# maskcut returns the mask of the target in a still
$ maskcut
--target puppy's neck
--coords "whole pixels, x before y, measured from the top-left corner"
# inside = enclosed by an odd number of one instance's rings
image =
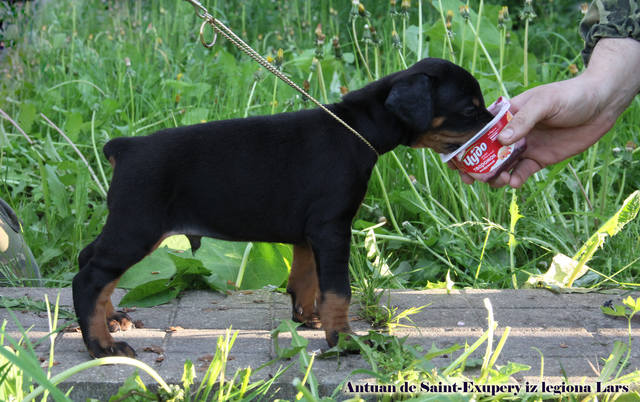
[[[384,99],[381,103],[375,101],[354,103],[350,101],[345,101],[332,105],[335,113],[368,140],[380,155],[390,151],[400,145],[408,145],[410,134],[406,132],[406,128],[396,119],[391,117],[384,107]]]

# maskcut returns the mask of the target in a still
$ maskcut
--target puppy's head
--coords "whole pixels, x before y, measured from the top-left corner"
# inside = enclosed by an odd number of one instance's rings
[[[385,101],[385,108],[401,121],[409,134],[405,145],[416,147],[429,147],[440,153],[450,153],[463,144],[492,119],[493,117],[484,106],[484,100],[478,83],[472,75],[462,68],[445,60],[428,58],[417,63],[410,68],[393,76],[390,83],[390,90]]]

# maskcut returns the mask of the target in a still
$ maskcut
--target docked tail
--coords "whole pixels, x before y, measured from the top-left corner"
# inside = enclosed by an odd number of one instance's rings
[[[129,147],[131,139],[126,137],[121,137],[110,140],[106,143],[103,148],[103,152],[105,156],[111,164],[113,168],[115,168],[116,162],[121,154]]]

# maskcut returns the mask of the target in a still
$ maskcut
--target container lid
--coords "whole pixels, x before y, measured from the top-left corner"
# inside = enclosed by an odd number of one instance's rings
[[[473,143],[495,125],[510,108],[510,104],[507,98],[501,96],[486,109],[491,113],[494,114],[494,118],[488,123],[476,134],[456,150],[448,154],[440,154],[441,160],[443,162],[447,162],[464,150]]]

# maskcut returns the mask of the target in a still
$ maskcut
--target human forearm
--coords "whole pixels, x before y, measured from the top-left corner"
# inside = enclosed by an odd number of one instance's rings
[[[582,75],[586,82],[594,87],[600,104],[600,109],[613,121],[626,109],[633,99],[640,91],[640,41],[629,38],[604,38],[599,41],[595,47],[588,66]]]

